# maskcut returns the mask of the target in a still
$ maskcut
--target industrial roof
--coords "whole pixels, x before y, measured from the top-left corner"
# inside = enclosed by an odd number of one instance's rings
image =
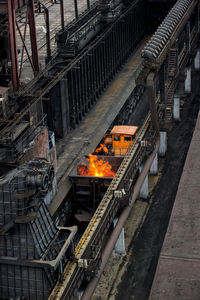
[[[111,134],[121,134],[134,135],[136,132],[138,128],[137,126],[129,126],[125,125],[122,125],[118,126],[114,126],[112,130],[111,129]]]

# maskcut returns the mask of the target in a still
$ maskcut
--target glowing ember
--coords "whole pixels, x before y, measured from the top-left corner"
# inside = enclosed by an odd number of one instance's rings
[[[105,160],[100,159],[95,155],[93,155],[89,154],[89,158],[87,158],[89,165],[82,163],[79,165],[77,169],[78,175],[88,176],[97,177],[113,177],[115,176],[115,172],[112,171],[112,168],[108,161],[103,161]]]
[[[107,148],[104,144],[100,144],[100,147],[97,148],[94,152],[94,153],[98,153],[102,151],[107,154],[109,153],[107,152],[109,152]]]

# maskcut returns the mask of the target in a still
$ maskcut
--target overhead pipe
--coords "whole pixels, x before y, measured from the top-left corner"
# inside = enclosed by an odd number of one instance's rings
[[[144,181],[149,171],[155,156],[157,153],[160,145],[160,141],[158,137],[154,150],[148,158],[144,165],[144,166],[138,178],[134,187],[134,190],[132,198],[129,205],[124,208],[122,212],[114,229],[113,230],[111,235],[102,254],[102,262],[99,270],[97,274],[88,284],[81,298],[81,300],[90,300],[95,290],[97,284],[104,269],[111,254],[120,234],[130,213],[134,203],[136,200],[141,188]]]

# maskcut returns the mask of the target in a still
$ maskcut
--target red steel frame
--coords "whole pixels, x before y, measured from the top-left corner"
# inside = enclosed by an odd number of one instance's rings
[[[36,30],[35,22],[34,5],[34,0],[22,1],[22,3],[17,0],[7,0],[8,18],[8,23],[10,47],[10,54],[12,69],[12,76],[13,88],[14,92],[17,92],[20,86],[20,82],[21,72],[23,63],[24,49],[26,52],[29,60],[33,70],[34,74],[39,73],[39,63],[37,43]],[[24,6],[25,4],[27,7],[26,19],[25,23],[24,34],[23,36],[21,32],[18,24],[16,18],[16,9],[20,8],[20,5]],[[20,70],[19,69],[18,63],[17,42],[17,38],[16,29],[18,30],[23,46],[22,53],[21,57]],[[30,33],[31,49],[32,54],[30,55],[25,43],[26,35],[26,29],[29,22]],[[32,60],[31,58],[32,55]]]

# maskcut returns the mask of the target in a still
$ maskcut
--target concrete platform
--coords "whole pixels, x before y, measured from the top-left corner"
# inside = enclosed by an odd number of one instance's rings
[[[200,158],[199,154],[200,144],[200,111],[199,113],[195,129],[187,156],[177,193],[167,232],[160,256],[150,295],[149,300],[200,300],[200,207],[199,203],[200,199]]]
[[[109,86],[79,126],[71,132],[62,140],[57,143],[58,161],[58,170],[57,174],[58,190],[57,194],[53,200],[49,207],[50,213],[53,215],[67,194],[71,186],[68,176],[75,164],[77,164],[81,157],[93,151],[98,143],[99,143],[105,132],[109,127],[132,92],[135,86],[135,76],[141,61],[141,51],[146,43],[148,38],[145,38],[138,47],[134,53],[123,67],[120,73],[117,74]]]

